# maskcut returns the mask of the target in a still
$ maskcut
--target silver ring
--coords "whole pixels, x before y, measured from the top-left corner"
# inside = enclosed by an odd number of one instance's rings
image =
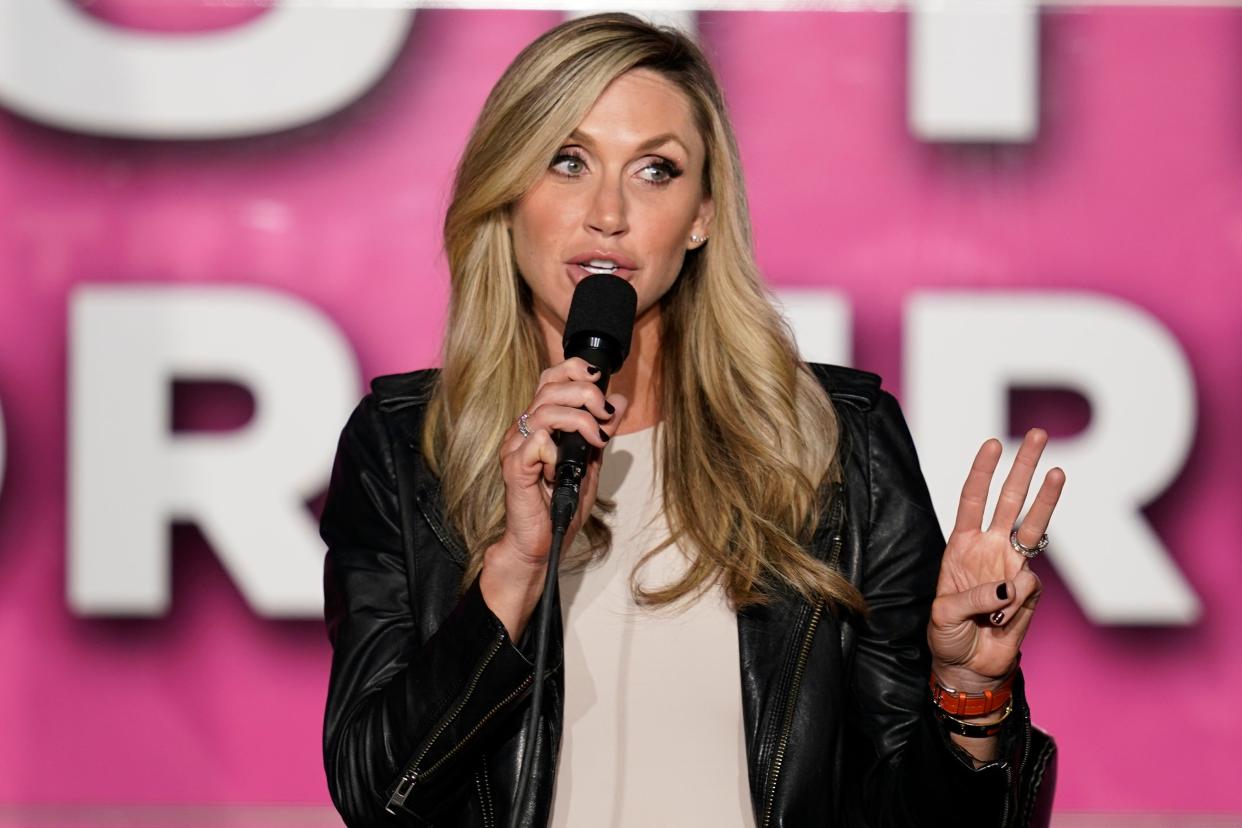
[[[517,420],[517,427],[520,434],[524,439],[529,437],[531,433],[527,422],[529,415],[528,413],[522,413]]]
[[[1023,555],[1028,559],[1033,559],[1039,555],[1047,546],[1049,542],[1048,536],[1045,532],[1033,547],[1029,547],[1021,543],[1017,536],[1018,530],[1016,527],[1011,531],[1010,538],[1010,544],[1013,549]]]

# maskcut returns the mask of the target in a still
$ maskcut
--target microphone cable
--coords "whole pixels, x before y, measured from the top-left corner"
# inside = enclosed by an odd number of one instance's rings
[[[526,715],[520,773],[509,825],[513,828],[519,828],[521,807],[529,798],[529,789],[534,767],[537,763],[538,729],[541,719],[552,608],[555,604],[559,581],[559,563],[564,538],[578,506],[578,486],[574,485],[571,493],[564,485],[558,485],[554,492],[551,508],[553,528],[542,597],[535,620],[535,654],[534,675],[531,694],[531,706]]]

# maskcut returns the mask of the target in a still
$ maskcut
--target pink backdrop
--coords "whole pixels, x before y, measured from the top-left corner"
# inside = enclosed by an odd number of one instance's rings
[[[905,126],[906,20],[902,13],[704,13],[698,28],[724,80],[742,146],[761,263],[773,285],[840,287],[853,301],[856,364],[879,372],[900,393],[901,309],[912,288],[1076,288],[1122,297],[1152,312],[1177,336],[1194,369],[1200,408],[1197,442],[1181,478],[1145,512],[1204,603],[1203,618],[1189,629],[1121,629],[1092,626],[1044,563],[1046,593],[1024,657],[1037,722],[1056,733],[1063,750],[1057,808],[1078,811],[1209,811],[1242,814],[1234,741],[1242,732],[1242,713],[1229,701],[1242,695],[1242,615],[1230,611],[1242,582],[1238,416],[1242,383],[1242,11],[1230,8],[1044,10],[1041,21],[1039,137],[1028,145],[969,147],[919,144]],[[0,389],[8,446],[0,519],[0,803],[327,803],[318,741],[329,654],[320,623],[262,620],[249,609],[192,526],[175,530],[173,610],[158,620],[75,619],[65,601],[66,298],[77,284],[146,282],[261,284],[294,294],[325,310],[352,342],[365,376],[434,364],[446,290],[438,230],[454,162],[490,85],[522,45],[562,18],[555,12],[422,11],[394,67],[362,100],[311,126],[253,139],[185,143],[94,138],[61,132],[0,112]],[[113,24],[170,29],[242,24],[257,12],[223,8],[182,17],[117,1],[95,6]],[[184,400],[187,420],[226,421],[246,403],[228,396]]]

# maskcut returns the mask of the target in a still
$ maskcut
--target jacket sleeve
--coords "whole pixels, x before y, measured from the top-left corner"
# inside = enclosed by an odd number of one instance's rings
[[[323,732],[324,764],[331,798],[348,826],[423,824],[446,810],[460,810],[467,794],[471,752],[489,719],[533,673],[532,665],[512,644],[501,621],[485,606],[476,580],[432,635],[420,641],[411,600],[423,585],[409,583],[409,563],[417,553],[410,545],[390,437],[373,395],[368,395],[357,407],[341,434],[319,530],[328,547],[324,571],[325,617],[333,654]],[[402,819],[385,811],[396,791],[404,805],[394,808]]]
[[[931,664],[926,629],[945,542],[936,518],[911,437],[895,398],[881,391],[865,429],[869,514],[860,585],[870,611],[859,623],[849,692],[855,715],[848,717],[847,736],[853,743],[847,755],[866,758],[854,770],[861,784],[852,787],[858,824],[893,826],[937,825],[998,826],[1012,824],[1017,810],[1015,764],[1022,760],[1030,734],[1029,717],[1020,674],[1015,685],[1015,707],[1000,735],[1000,759],[976,769],[967,755],[953,744],[934,715],[927,685]]]

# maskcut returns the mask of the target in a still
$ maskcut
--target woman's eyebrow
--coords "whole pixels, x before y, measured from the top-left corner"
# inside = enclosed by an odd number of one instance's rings
[[[673,133],[662,133],[644,141],[636,147],[636,152],[641,153],[660,146],[665,143],[674,142],[689,154],[688,147]],[[594,145],[594,139],[589,135],[576,129],[569,136],[568,141],[576,141],[588,146]]]

